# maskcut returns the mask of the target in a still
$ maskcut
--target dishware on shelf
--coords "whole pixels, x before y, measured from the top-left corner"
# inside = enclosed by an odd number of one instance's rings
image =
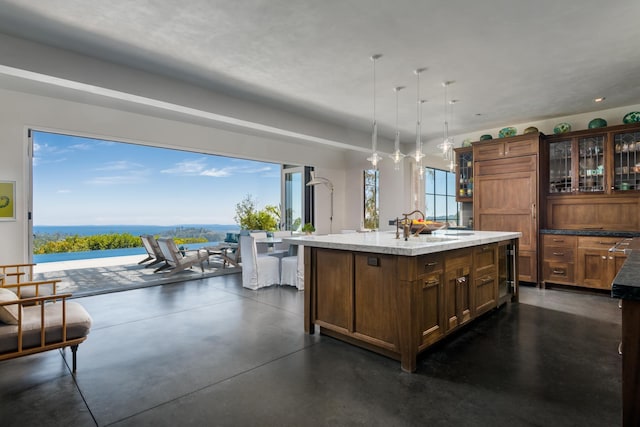
[[[628,112],[623,118],[623,123],[626,124],[632,123],[636,123],[640,122],[640,112]]]
[[[540,132],[539,131],[537,127],[531,126],[529,127],[528,127],[524,130],[523,134],[536,133]]]
[[[515,136],[517,133],[517,131],[515,127],[505,127],[499,131],[499,138],[510,137]]]
[[[596,119],[593,119],[589,122],[588,127],[589,129],[593,129],[597,128],[606,127],[607,125],[607,121],[601,118],[594,118]]]
[[[485,135],[481,135],[479,139],[481,141],[487,140],[491,140],[492,139],[492,135],[488,134],[483,134]]]
[[[555,134],[559,134],[566,133],[571,131],[571,126],[569,123],[563,122],[556,125],[553,130]]]

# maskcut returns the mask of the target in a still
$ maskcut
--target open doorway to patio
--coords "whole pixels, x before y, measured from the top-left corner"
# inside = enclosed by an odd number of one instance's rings
[[[82,258],[101,259],[105,257],[131,255],[141,260],[147,255],[143,248],[122,248],[114,254],[106,249],[71,251],[47,257],[34,251],[44,242],[67,236],[80,236],[127,233],[133,236],[161,233],[170,236],[206,236],[207,244],[223,238],[225,233],[239,229],[234,220],[235,205],[249,194],[261,205],[281,205],[281,165],[187,151],[41,131],[31,131],[32,155],[32,216],[28,232],[35,263],[40,264],[58,261],[77,261]],[[88,265],[84,262],[85,268],[95,268],[101,265]]]

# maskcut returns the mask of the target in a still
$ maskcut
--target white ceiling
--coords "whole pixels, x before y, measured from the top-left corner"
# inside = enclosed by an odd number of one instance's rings
[[[640,1],[636,0],[446,0],[188,0],[112,0],[105,2],[78,0],[0,0],[0,32],[63,48],[83,54],[175,78],[240,97],[360,129],[369,129],[373,112],[373,67],[369,57],[377,52],[384,55],[377,63],[377,117],[382,135],[392,139],[396,120],[394,86],[407,86],[400,94],[399,120],[404,142],[410,142],[415,134],[417,89],[414,68],[427,67],[421,78],[421,97],[428,100],[423,109],[423,134],[428,140],[442,134],[444,118],[444,92],[440,82],[453,79],[448,98],[460,100],[452,110],[450,133],[457,134],[640,103]],[[599,105],[592,100],[601,95],[607,99]]]

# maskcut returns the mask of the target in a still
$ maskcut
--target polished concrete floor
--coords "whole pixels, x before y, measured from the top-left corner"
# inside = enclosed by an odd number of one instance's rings
[[[54,351],[0,363],[0,424],[5,426],[355,426],[620,426],[621,400],[621,357],[616,353],[620,335],[620,314],[615,301],[605,295],[522,287],[521,302],[490,313],[421,356],[416,374],[403,373],[398,362],[317,334],[311,337],[302,333],[303,293],[284,286],[251,291],[242,288],[238,274],[76,299],[93,315],[94,325],[88,340],[78,349],[78,371],[74,378],[69,371],[70,352]]]

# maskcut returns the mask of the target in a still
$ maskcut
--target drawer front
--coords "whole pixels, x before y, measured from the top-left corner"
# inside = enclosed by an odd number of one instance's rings
[[[543,235],[543,246],[565,247],[574,248],[576,244],[577,240],[577,236],[565,235]]]
[[[544,261],[543,266],[543,280],[554,283],[567,284],[575,284],[575,264],[548,261]]]
[[[578,239],[578,248],[601,249],[609,249],[623,239],[622,237],[598,237],[592,236],[586,237],[581,235]]]
[[[443,258],[442,254],[427,254],[419,256],[417,261],[418,275],[430,274],[436,272],[444,270],[444,265]]]
[[[495,267],[497,260],[497,244],[491,244],[487,245],[484,245],[474,249],[474,268],[477,270],[485,269],[491,267]]]
[[[573,247],[545,246],[544,249],[544,260],[547,261],[557,262],[564,263],[571,263],[575,262],[575,251]]]

